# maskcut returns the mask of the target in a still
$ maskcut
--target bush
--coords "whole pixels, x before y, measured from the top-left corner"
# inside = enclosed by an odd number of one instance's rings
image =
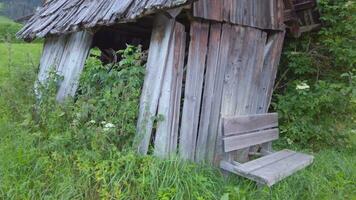
[[[356,6],[355,2],[343,0],[341,1],[321,0],[319,4],[324,26],[321,31],[315,33],[305,34],[302,38],[287,40],[283,55],[280,72],[276,86],[277,90],[274,100],[273,107],[280,113],[281,131],[285,145],[297,144],[304,148],[320,149],[326,146],[345,147],[350,141],[350,135],[355,128],[356,112],[356,91],[355,87],[356,81],[355,71],[356,61],[356,15],[355,17]]]

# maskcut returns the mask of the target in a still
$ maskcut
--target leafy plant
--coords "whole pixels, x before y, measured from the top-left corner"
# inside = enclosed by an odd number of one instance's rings
[[[356,2],[344,0],[340,1],[324,0],[320,0],[319,4],[324,27],[319,32],[306,34],[300,39],[288,39],[285,47],[279,76],[276,87],[277,91],[274,100],[273,107],[280,113],[281,131],[284,145],[297,145],[317,150],[327,146],[346,147],[350,142],[350,136],[355,126],[355,78],[354,74],[356,62],[356,14]]]

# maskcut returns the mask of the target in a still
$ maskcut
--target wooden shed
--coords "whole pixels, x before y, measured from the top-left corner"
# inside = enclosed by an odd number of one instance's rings
[[[78,84],[78,80],[91,47],[117,50],[124,47],[126,43],[142,44],[149,51],[146,76],[142,93],[137,129],[138,153],[147,154],[150,145],[153,145],[155,155],[163,158],[178,153],[182,158],[194,161],[211,163],[218,165],[225,159],[246,162],[250,154],[258,149],[254,143],[242,148],[231,148],[237,151],[227,156],[223,130],[224,120],[237,118],[226,122],[238,123],[237,117],[246,116],[264,122],[277,119],[267,114],[270,104],[279,61],[287,28],[297,37],[301,32],[313,30],[319,26],[315,0],[130,0],[50,0],[29,21],[17,35],[28,42],[38,37],[46,37],[40,66],[39,81],[45,82],[50,68],[54,67],[64,78],[57,95],[59,101],[75,94]],[[259,146],[271,151],[271,139],[264,139]],[[162,115],[164,119],[154,124],[153,118]],[[258,130],[266,128],[261,126]]]

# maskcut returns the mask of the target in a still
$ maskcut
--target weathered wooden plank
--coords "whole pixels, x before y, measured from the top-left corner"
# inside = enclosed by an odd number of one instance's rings
[[[279,151],[266,156],[264,156],[255,160],[250,161],[246,163],[242,164],[237,167],[237,169],[246,173],[259,169],[265,166],[269,165],[278,161],[286,158],[295,154],[296,154],[296,152],[289,150],[286,149],[286,150]]]
[[[229,45],[227,51],[227,55],[225,63],[225,73],[221,111],[221,117],[231,117],[241,115],[256,114],[257,110],[254,102],[258,95],[256,83],[260,76],[263,65],[263,59],[264,51],[267,35],[265,32],[255,28],[233,25],[226,26],[228,31],[231,35],[228,40]],[[222,141],[222,127],[218,136],[216,150],[216,154],[215,158],[216,164],[220,163],[224,153]],[[236,159],[241,162],[244,162],[248,160],[249,149],[240,150],[242,151],[230,153],[229,158],[225,157],[224,159]]]
[[[222,90],[224,70],[219,64],[220,45],[221,39],[221,33],[222,23],[212,23],[210,28],[210,32],[208,49],[206,69],[204,91],[202,102],[202,107],[199,126],[199,130],[197,143],[196,150],[196,161],[200,162],[204,161],[211,162],[213,159],[215,148],[218,120],[219,122],[220,111]]]
[[[156,116],[161,91],[164,78],[164,74],[166,67],[170,45],[172,39],[172,35],[174,30],[175,20],[160,14],[156,16],[153,30],[151,38],[150,48],[148,57],[146,73],[144,84],[141,96],[139,117],[138,118],[137,131],[137,135],[136,140],[138,148],[138,152],[141,154],[147,154],[151,138],[152,131],[154,119]]]
[[[60,102],[64,100],[70,96],[74,96],[78,87],[80,75],[84,67],[85,61],[89,53],[89,52],[93,38],[93,35],[88,32],[85,31],[74,33],[68,36],[68,40],[60,63],[58,67],[58,74],[64,78],[59,88],[56,99]]]
[[[215,112],[212,112],[212,115],[220,117],[218,119],[214,118],[215,121],[211,121],[213,129],[211,130],[216,130],[215,134],[216,138],[215,142],[216,142],[213,162],[218,165],[225,155],[224,152],[223,142],[222,125],[221,117],[228,113],[225,112],[231,112],[225,110],[224,103],[226,96],[226,90],[224,89],[226,80],[226,75],[228,72],[230,64],[228,59],[231,57],[230,53],[230,49],[232,49],[235,44],[231,41],[232,35],[236,34],[232,31],[232,26],[228,24],[223,24],[222,29],[221,42],[219,56],[219,70],[221,74],[216,84],[220,92],[219,97],[216,97],[219,103],[218,105],[219,107],[218,109],[216,108]],[[240,38],[237,34],[235,38]]]
[[[304,168],[311,164],[313,161],[313,156],[308,155],[300,153],[297,153],[293,155],[286,158],[265,166],[249,173],[249,176],[257,177],[262,180],[265,185],[271,186],[283,179]]]
[[[38,76],[38,81],[43,84],[48,78],[50,70],[57,71],[59,65],[62,58],[62,57],[67,40],[67,36],[61,36],[59,37],[50,37],[46,39],[44,44],[42,56],[40,62],[40,70]]]
[[[271,186],[283,179],[304,168],[311,164],[313,161],[314,157],[309,155],[298,153],[294,153],[290,154],[286,153],[280,156],[284,158],[280,159],[275,159],[275,162],[269,162],[265,165],[256,165],[255,170],[246,170],[241,168],[242,164],[237,164],[225,161],[221,161],[220,167],[225,170],[247,178],[255,181],[261,184],[266,184],[267,186]],[[270,161],[269,159],[265,161]],[[250,163],[248,162],[246,165]]]
[[[193,21],[191,24],[191,40],[189,50],[186,79],[184,101],[182,117],[182,121],[180,133],[180,149],[179,147],[180,156],[184,159],[194,160],[195,154],[196,143],[198,131],[199,118],[201,103],[201,98],[202,94],[207,50],[209,30],[209,24],[205,22],[197,22]]]
[[[269,129],[271,130],[267,130],[250,133],[241,135],[226,137],[223,138],[224,144],[224,148],[225,152],[229,152],[238,150],[260,144],[276,140],[279,138],[279,133],[278,129]]]
[[[223,126],[224,136],[227,136],[249,132],[266,129],[278,127],[278,114],[276,113],[270,113],[266,114],[260,114],[248,115],[233,117],[227,117],[223,119]]]
[[[263,29],[279,30],[283,29],[284,15],[283,0],[226,0],[222,1],[212,0],[198,0],[194,5],[194,16],[206,19],[232,23],[238,25],[243,25]]]
[[[41,93],[39,90],[39,84],[44,85],[47,81],[49,77],[49,73],[52,71],[57,72],[64,50],[67,41],[67,37],[65,36],[61,36],[59,37],[52,37],[46,38],[43,49],[42,56],[40,62],[40,69],[38,74],[38,78],[35,84],[35,93],[37,98],[40,99],[41,97]]]
[[[185,29],[184,25],[176,22],[172,39],[170,46],[164,78],[158,109],[158,116],[163,116],[163,121],[159,121],[157,125],[157,129],[156,133],[155,142],[154,154],[159,157],[163,158],[175,153],[177,148],[178,132],[179,118],[181,97],[182,83],[184,63],[185,51],[186,36]]]

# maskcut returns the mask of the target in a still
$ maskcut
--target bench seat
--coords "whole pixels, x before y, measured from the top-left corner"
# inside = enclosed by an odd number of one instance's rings
[[[225,170],[255,181],[261,184],[266,184],[267,186],[271,186],[283,179],[304,168],[311,164],[313,161],[314,157],[310,155],[299,153],[289,150],[282,150],[254,160],[248,162],[243,164],[240,164],[236,162],[221,161],[220,167]]]

